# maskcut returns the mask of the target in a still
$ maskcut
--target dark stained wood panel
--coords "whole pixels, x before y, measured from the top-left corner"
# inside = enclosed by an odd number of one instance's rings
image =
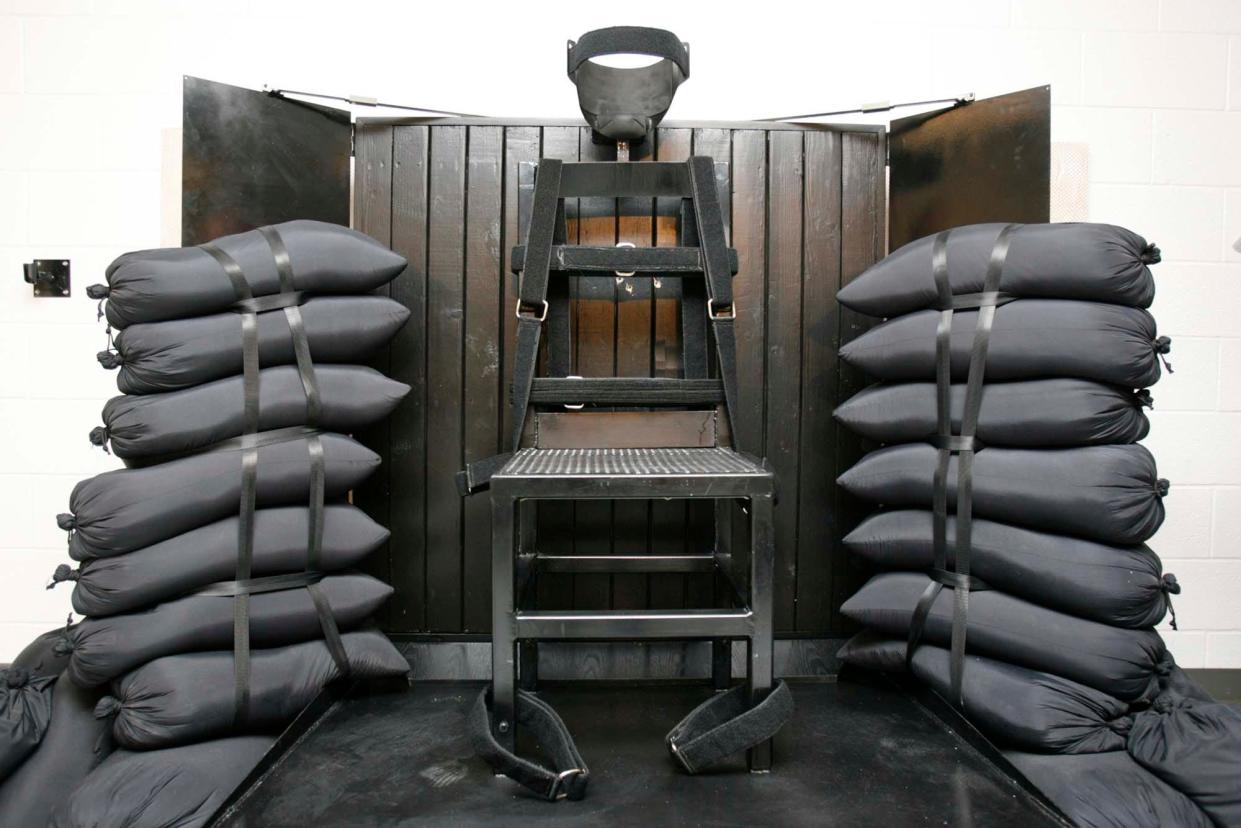
[[[573,160],[610,160],[611,149],[591,143],[589,131],[575,125],[410,118],[359,124],[355,173],[355,226],[403,253],[411,264],[388,290],[411,309],[411,321],[375,365],[413,388],[387,425],[358,436],[384,456],[385,468],[354,495],[358,503],[393,531],[389,544],[367,566],[397,588],[383,623],[394,634],[487,634],[490,625],[489,524],[485,494],[462,502],[452,480],[464,461],[503,449],[511,431],[507,402],[512,373],[517,281],[508,271],[511,249],[521,236],[517,211],[517,164],[547,156]],[[838,287],[882,255],[884,231],[884,137],[869,128],[802,128],[761,124],[668,125],[654,137],[653,156],[664,161],[704,154],[729,164],[720,190],[731,244],[738,249],[740,269],[734,281],[742,406],[735,425],[744,449],[769,458],[778,475],[776,624],[781,635],[838,636],[848,629],[836,610],[862,574],[840,549],[839,539],[861,512],[838,492],[833,480],[865,447],[833,422],[830,411],[864,381],[837,361],[836,349],[868,324],[834,303]],[[678,377],[681,366],[680,281],[607,276],[577,281],[571,297],[573,374]],[[537,519],[540,547],[554,554],[629,554],[704,551],[714,535],[712,512],[706,502],[541,503]],[[707,575],[553,575],[540,579],[537,602],[548,608],[707,606],[718,588]],[[568,243],[676,245],[679,199],[572,199],[566,206]],[[744,551],[743,520],[723,527]],[[708,373],[715,374],[715,355],[709,352]]]

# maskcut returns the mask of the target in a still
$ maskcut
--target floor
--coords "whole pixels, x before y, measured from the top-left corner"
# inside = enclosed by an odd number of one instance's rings
[[[471,753],[462,718],[481,686],[477,683],[422,682],[407,690],[347,698],[332,709],[217,826],[519,826],[523,825],[688,826],[1061,825],[1043,807],[912,699],[891,685],[843,681],[795,683],[796,717],[777,739],[775,771],[764,775],[748,774],[742,756],[710,773],[692,778],[676,769],[665,752],[663,734],[710,691],[702,684],[621,685],[599,682],[547,685],[540,692],[566,720],[591,768],[592,780],[585,800],[551,804],[529,797],[511,781],[496,777]]]

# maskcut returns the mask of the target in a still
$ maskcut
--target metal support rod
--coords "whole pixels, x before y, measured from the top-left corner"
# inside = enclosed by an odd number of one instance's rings
[[[515,749],[515,732],[516,678],[515,649],[516,635],[514,593],[515,571],[514,520],[518,502],[515,498],[498,496],[494,491],[492,497],[492,614],[493,631],[492,666],[493,712],[492,726],[495,737],[502,746],[511,751]]]
[[[773,645],[774,539],[773,504],[771,495],[762,495],[751,498],[751,547],[750,604],[754,619],[754,632],[749,642],[748,687],[749,703],[753,706],[766,698],[773,685]],[[770,740],[751,749],[749,753],[749,767],[752,772],[765,772],[770,770],[772,763],[772,747]]]

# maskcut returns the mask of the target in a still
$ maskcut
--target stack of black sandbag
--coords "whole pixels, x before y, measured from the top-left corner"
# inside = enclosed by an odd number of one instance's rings
[[[879,445],[837,481],[849,493],[880,508],[845,537],[845,546],[879,571],[841,610],[866,628],[840,651],[845,662],[875,669],[908,672],[952,703],[1009,754],[1011,761],[1072,818],[1082,825],[1241,825],[1241,716],[1200,692],[1176,667],[1156,630],[1180,586],[1145,544],[1163,521],[1168,486],[1140,441],[1149,429],[1143,410],[1170,344],[1147,311],[1155,292],[1148,265],[1159,261],[1158,249],[1124,228],[1098,224],[990,225],[964,226],[910,243],[855,279],[837,294],[843,306],[887,320],[840,349],[843,360],[882,380],[837,408],[839,422]]]
[[[403,305],[371,292],[401,273],[405,260],[359,232],[320,222],[296,221],[222,238],[201,246],[125,254],[108,269],[108,287],[92,286],[116,335],[114,349],[99,354],[100,363],[119,370],[121,396],[109,401],[90,441],[114,451],[129,466],[80,482],[58,524],[70,533],[69,554],[79,567],[59,566],[52,581],[74,581],[73,607],[87,617],[60,633],[64,668],[53,694],[50,726],[33,760],[46,750],[62,719],[87,717],[104,728],[87,774],[53,776],[40,784],[55,787],[55,806],[49,814],[43,794],[24,811],[0,812],[0,823],[72,826],[202,825],[256,764],[283,728],[332,680],[405,675],[409,664],[383,635],[364,625],[391,593],[390,586],[350,569],[386,540],[388,533],[345,498],[377,468],[379,457],[345,434],[385,418],[410,389],[360,364],[394,335],[409,315]]]

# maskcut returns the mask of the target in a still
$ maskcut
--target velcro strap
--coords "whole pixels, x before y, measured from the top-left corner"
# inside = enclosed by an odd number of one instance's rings
[[[726,692],[716,694],[695,708],[667,734],[666,743],[670,752],[687,772],[695,774],[730,756],[771,739],[792,716],[794,708],[792,694],[786,682],[779,680],[764,699],[753,706],[749,705],[747,687],[741,684]]]
[[[928,439],[931,444],[938,449],[956,453],[977,451],[984,447],[979,438],[955,435],[934,435]]]
[[[1002,306],[1017,299],[1017,296],[996,290],[989,290],[973,293],[952,295],[950,301],[946,302],[942,296],[933,307],[939,310],[967,310],[985,307],[997,307]]]
[[[979,591],[991,589],[990,585],[975,576],[967,575],[952,571],[933,567],[928,573],[931,578],[938,583],[953,589],[962,589],[970,591]]]
[[[273,294],[236,301],[231,309],[236,312],[258,314],[300,305],[307,301],[308,296],[305,292],[297,292]]]
[[[688,51],[678,37],[670,31],[647,27],[617,26],[584,33],[568,50],[568,74],[572,76],[583,62],[602,56],[620,54],[635,54],[648,55],[670,60],[679,67],[684,77],[688,79],[690,72]]]
[[[325,575],[320,572],[305,571],[299,572],[212,583],[189,594],[196,597],[230,597],[268,593],[305,587],[319,582]]]
[[[233,287],[235,294],[239,300],[252,299],[252,292],[241,268],[234,259],[213,243],[208,242],[199,245],[200,249],[207,253],[221,266]]]
[[[548,768],[519,756],[503,747],[494,737],[491,727],[491,687],[486,687],[478,696],[468,718],[467,727],[475,752],[496,772],[513,780],[547,801],[557,801],[561,799],[581,800],[589,783],[590,773],[564,722],[552,708],[531,693],[519,690],[516,695],[516,722],[535,736],[543,751],[551,758],[552,767]]]

